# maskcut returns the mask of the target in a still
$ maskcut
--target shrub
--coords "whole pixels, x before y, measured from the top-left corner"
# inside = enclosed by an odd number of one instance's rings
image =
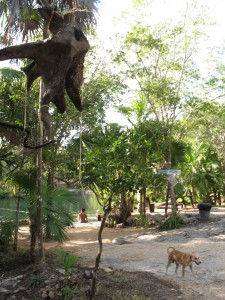
[[[143,214],[140,214],[139,216],[135,218],[135,225],[138,227],[148,227],[149,225],[149,221],[147,217]]]
[[[179,214],[174,208],[172,211],[172,212],[171,216],[164,221],[159,227],[160,230],[168,230],[177,229],[184,225],[184,222],[182,218]]]
[[[9,245],[13,240],[15,233],[15,227],[14,223],[10,222],[4,222],[0,224],[0,242],[3,246],[4,247],[8,247]]]
[[[57,255],[60,259],[62,262],[64,267],[65,275],[69,275],[68,274],[71,270],[72,267],[79,261],[79,257],[78,257],[74,255],[72,255],[66,252],[62,251],[58,250],[60,251],[57,251]]]

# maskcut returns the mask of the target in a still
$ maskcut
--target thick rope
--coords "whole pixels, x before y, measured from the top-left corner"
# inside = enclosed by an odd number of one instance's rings
[[[89,206],[87,202],[87,200],[85,196],[84,190],[82,182],[82,130],[83,126],[82,126],[83,124],[82,113],[81,111],[80,118],[79,135],[79,176],[78,174],[79,181],[81,188],[81,192],[85,202],[87,206]]]
[[[24,121],[23,123],[24,131],[26,130],[27,118],[27,101],[28,95],[27,86],[27,82],[26,80],[25,87],[25,93],[24,108]]]
[[[83,121],[82,117],[82,113],[81,111],[80,118],[79,134],[79,178],[78,176],[80,184],[82,181],[82,169],[81,171],[82,165],[82,124],[83,126],[82,121]]]

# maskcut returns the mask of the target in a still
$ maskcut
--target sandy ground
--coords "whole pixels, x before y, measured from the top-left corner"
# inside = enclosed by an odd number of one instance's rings
[[[164,278],[178,284],[186,297],[185,299],[203,299],[207,300],[216,299],[225,299],[225,208],[220,208],[214,207],[210,214],[210,221],[201,222],[197,220],[198,216],[197,210],[188,213],[190,217],[196,219],[189,226],[184,228],[165,232],[160,232],[156,229],[132,228],[105,228],[103,232],[103,250],[100,267],[106,269],[112,268],[133,271],[144,271],[153,273],[160,278]],[[94,266],[96,256],[98,252],[98,234],[99,222],[92,222],[85,224],[75,224],[75,227],[68,229],[69,240],[63,246],[65,250],[70,251],[81,257],[83,263],[89,266]],[[193,277],[188,268],[184,278],[181,277],[181,268],[176,276],[175,273],[175,266],[171,265],[166,275],[167,253],[167,249],[170,245],[182,251],[197,253],[202,263],[199,266],[195,265],[193,267],[196,278]],[[28,227],[23,227],[20,231],[20,243],[28,243]],[[53,242],[45,244],[45,248],[49,249],[58,247],[62,247]]]

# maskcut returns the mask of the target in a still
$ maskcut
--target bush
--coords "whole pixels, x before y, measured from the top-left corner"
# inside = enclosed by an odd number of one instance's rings
[[[182,218],[174,208],[171,215],[171,216],[162,223],[159,227],[160,230],[171,230],[180,228],[183,224],[184,226],[184,222]]]
[[[135,218],[135,226],[140,227],[148,227],[149,225],[149,221],[147,217],[143,214],[140,214],[139,216]]]
[[[11,222],[5,222],[0,224],[0,244],[4,246],[2,247],[8,247],[9,245],[13,240],[15,233],[15,225]]]
[[[71,270],[72,267],[79,261],[79,257],[78,257],[74,255],[72,255],[66,252],[58,250],[56,253],[57,255],[60,259],[63,264],[65,273],[65,275],[69,275],[68,274]]]

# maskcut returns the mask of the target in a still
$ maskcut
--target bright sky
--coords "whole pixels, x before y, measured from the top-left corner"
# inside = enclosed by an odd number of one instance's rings
[[[118,17],[121,11],[128,10],[132,7],[132,0],[102,0],[99,6],[99,11],[100,17],[98,23],[98,32],[103,36],[108,36],[113,34],[114,28],[113,22],[113,18]],[[155,21],[161,21],[166,19],[170,19],[174,20],[180,15],[182,10],[186,7],[186,3],[189,3],[190,7],[193,1],[189,0],[152,0],[152,5],[146,8],[147,12],[149,8],[149,17],[154,18],[155,16]],[[197,0],[198,4],[202,3],[204,7],[209,6],[209,17],[212,17],[218,24],[213,31],[212,28],[209,32],[211,36],[212,42],[217,44],[221,42],[221,39],[225,39],[225,0]],[[126,24],[123,25],[126,26]]]
[[[218,46],[224,45],[225,37],[225,0],[197,0],[197,4],[203,4],[202,13],[207,6],[207,19],[210,19],[216,23],[216,25],[207,29],[208,39],[201,44],[198,49],[200,50],[199,57],[200,62],[204,57],[204,52],[207,47],[211,48],[215,48]],[[108,38],[113,37],[118,31],[116,27],[115,18],[119,16],[122,11],[129,11],[132,6],[132,0],[102,0],[99,6],[99,12],[100,16],[98,22],[98,34],[105,40]],[[169,20],[172,22],[177,20],[185,10],[187,2],[191,10],[193,7],[193,0],[151,0],[152,4],[145,8],[145,11],[151,22],[156,23],[160,21]],[[115,121],[115,116],[117,115],[114,111],[110,111],[109,121]],[[125,23],[119,28],[122,32],[122,27],[126,28],[128,24]],[[209,65],[205,65],[205,68],[211,69]],[[207,70],[202,67],[202,63],[201,62],[202,71]],[[138,19],[138,11],[135,11]],[[119,115],[120,122],[121,124],[121,118]],[[224,64],[225,62],[225,56],[224,58]]]
[[[112,37],[115,33],[115,23],[113,23],[113,19],[114,19],[120,15],[122,11],[129,11],[132,6],[132,0],[102,0],[99,6],[99,14],[100,14],[98,22],[98,33],[103,39]],[[213,18],[218,24],[218,25],[208,31],[210,37],[208,41],[208,45],[212,46],[220,46],[225,40],[225,0],[197,0],[198,4],[203,2],[204,6],[209,6],[209,16]],[[174,20],[180,15],[180,13],[184,8],[187,1],[189,4],[193,1],[189,0],[152,0],[152,4],[148,7],[146,7],[146,13],[149,9],[149,15],[151,19],[155,17],[155,22],[169,19]],[[0,62],[0,68],[5,66],[7,63],[7,61],[3,62]],[[125,23],[123,27],[125,28],[128,25]],[[110,114],[114,116],[113,110]],[[225,57],[224,60],[225,63]]]

